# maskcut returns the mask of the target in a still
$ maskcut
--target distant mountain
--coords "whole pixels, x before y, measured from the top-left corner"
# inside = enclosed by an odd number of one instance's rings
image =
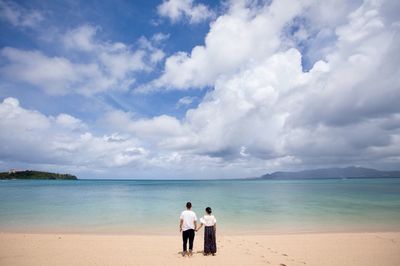
[[[62,174],[46,172],[37,171],[33,171],[29,170],[23,171],[10,170],[9,172],[4,172],[0,173],[0,179],[35,179],[56,180],[77,180],[77,177],[73,175],[67,174]]]
[[[330,179],[353,178],[380,178],[389,177],[400,178],[400,171],[382,171],[374,169],[358,167],[347,167],[345,168],[325,168],[321,169],[307,170],[295,172],[288,172],[280,171],[269,174],[266,174],[258,178],[265,179]]]

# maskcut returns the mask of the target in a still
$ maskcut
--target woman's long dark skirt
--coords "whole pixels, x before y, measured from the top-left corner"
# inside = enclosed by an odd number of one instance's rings
[[[204,253],[211,253],[213,254],[217,252],[216,240],[215,229],[214,231],[214,226],[205,226],[204,235]]]

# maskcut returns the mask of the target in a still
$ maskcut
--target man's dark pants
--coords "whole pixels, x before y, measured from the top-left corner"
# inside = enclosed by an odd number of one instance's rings
[[[195,235],[195,231],[193,229],[189,229],[182,232],[183,246],[183,250],[184,252],[187,251],[187,242],[189,239],[189,250],[192,251],[193,249],[193,243]]]

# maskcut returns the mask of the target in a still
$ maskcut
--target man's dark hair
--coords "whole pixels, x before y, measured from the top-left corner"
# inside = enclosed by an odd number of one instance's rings
[[[187,202],[186,205],[186,206],[189,210],[192,206],[192,203],[191,202]]]
[[[212,212],[212,209],[209,207],[208,207],[204,210],[209,214],[213,213]]]

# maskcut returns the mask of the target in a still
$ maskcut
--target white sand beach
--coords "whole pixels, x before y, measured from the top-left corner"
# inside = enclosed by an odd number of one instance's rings
[[[321,233],[299,234],[265,235],[217,235],[218,252],[216,256],[206,256],[201,255],[203,241],[201,232],[196,236],[194,249],[195,253],[192,257],[182,257],[179,253],[181,249],[181,239],[179,233],[175,236],[167,235],[121,235],[65,234],[47,233],[39,234],[17,233],[0,233],[0,265],[4,266],[11,265],[142,265],[273,265],[284,266],[298,265],[331,266],[358,266],[378,265],[391,266],[400,266],[400,232],[375,232],[373,233]]]

